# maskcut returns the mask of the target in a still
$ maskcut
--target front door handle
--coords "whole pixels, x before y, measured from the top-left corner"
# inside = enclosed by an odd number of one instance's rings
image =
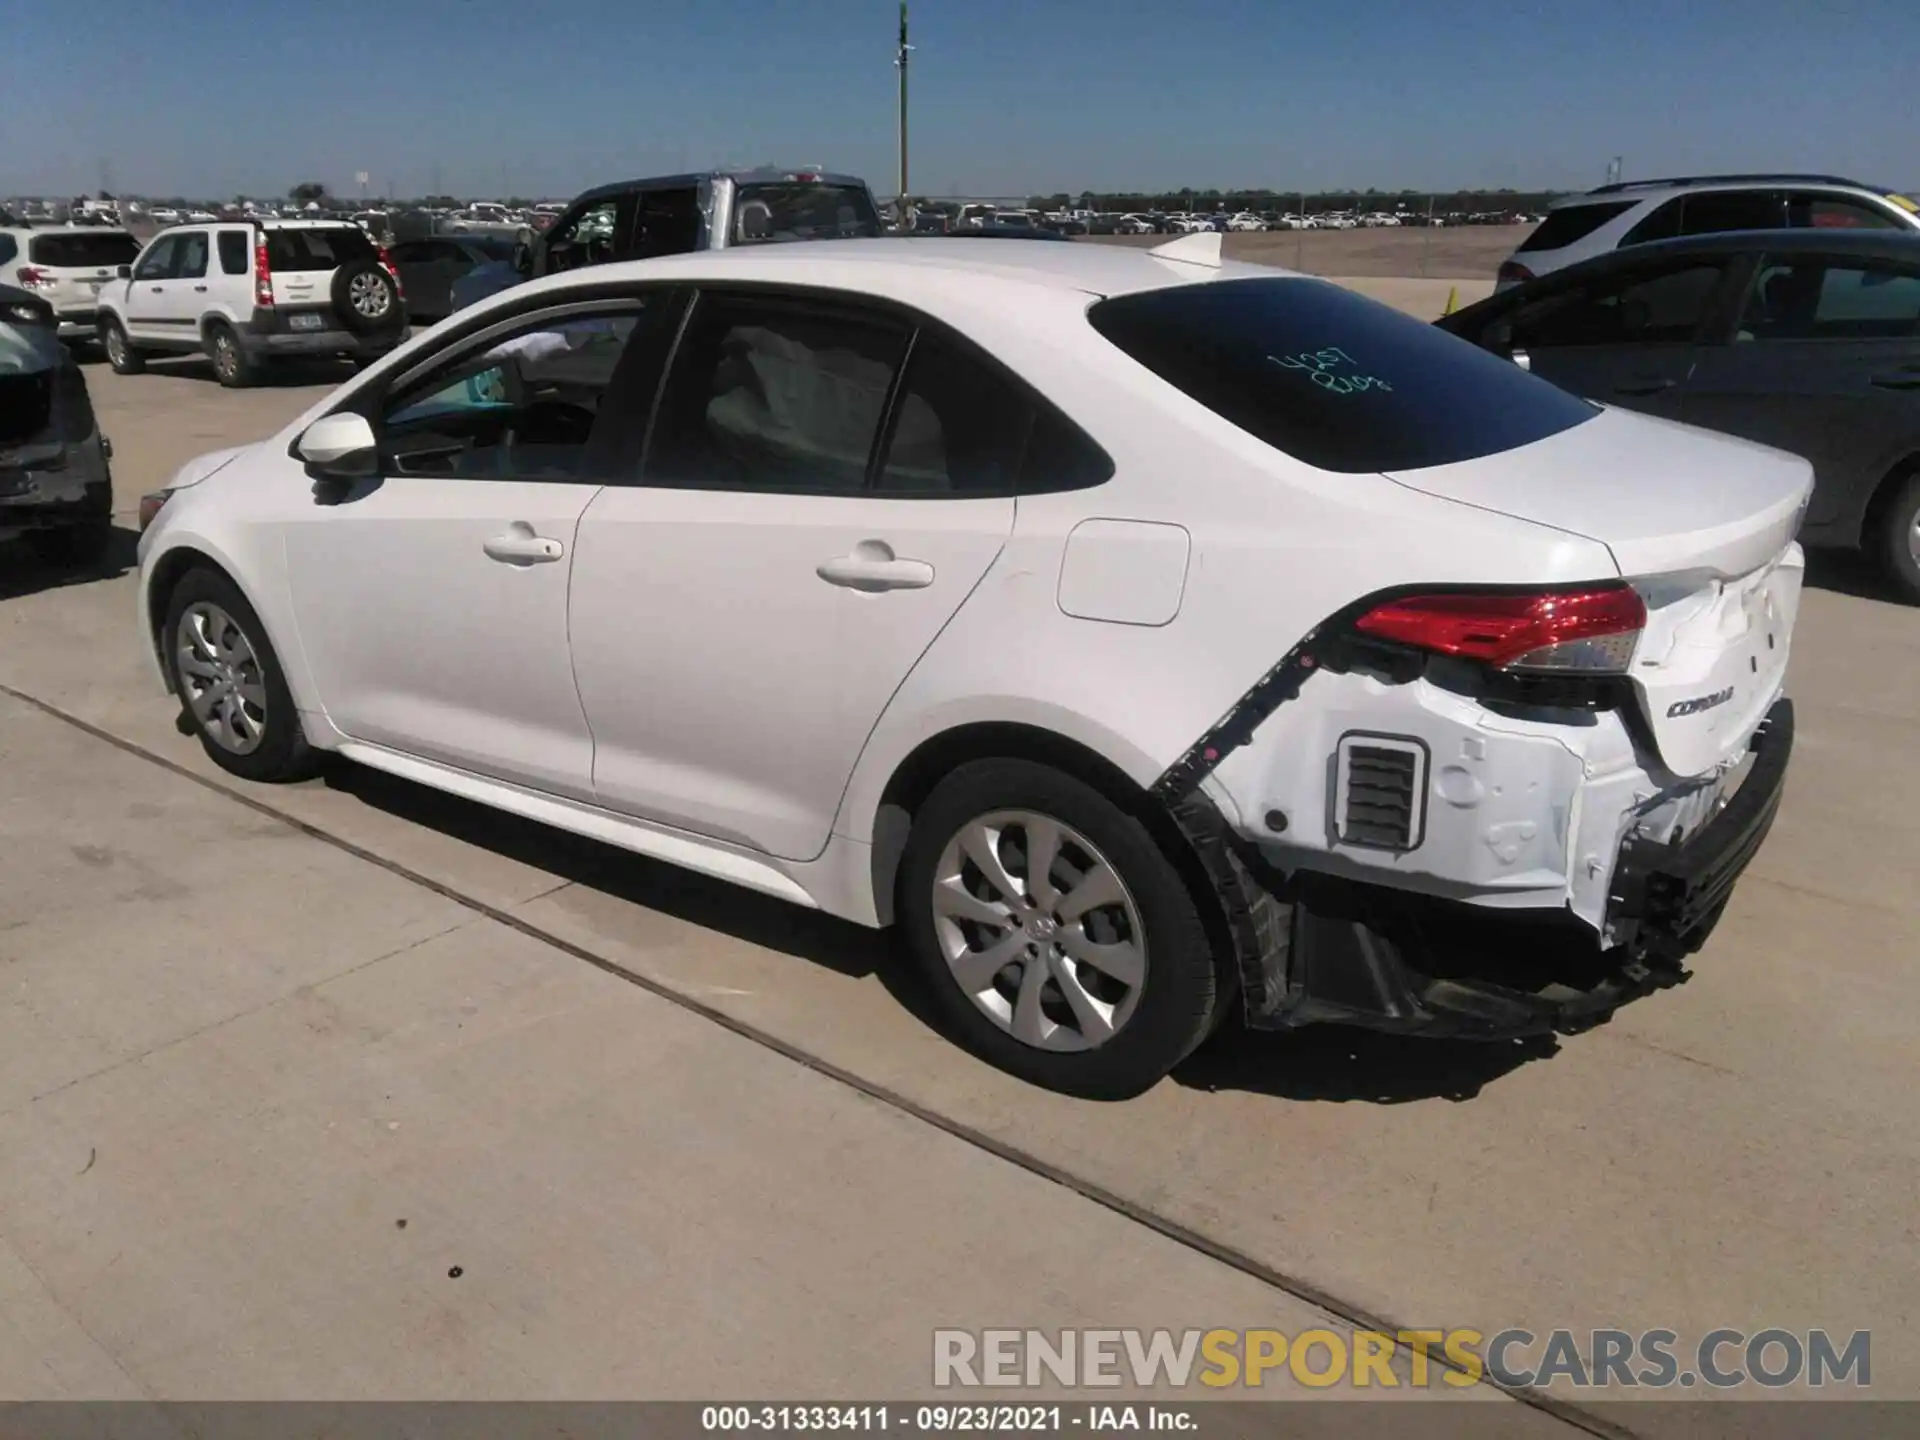
[[[870,593],[899,589],[919,589],[931,585],[935,577],[934,567],[923,561],[896,557],[891,547],[881,541],[867,540],[861,542],[848,554],[824,562],[817,567],[817,576],[831,584]]]
[[[1870,384],[1883,389],[1906,390],[1920,389],[1920,370],[1904,370],[1870,376]]]
[[[506,534],[490,538],[483,543],[483,551],[490,559],[518,566],[555,562],[563,557],[566,547],[558,540],[537,535],[526,522],[514,522]]]
[[[152,293],[159,294],[164,293],[162,286],[157,284],[150,287]]]
[[[1624,381],[1615,386],[1615,393],[1630,396],[1643,396],[1650,395],[1674,388],[1678,382],[1672,378],[1658,377],[1645,377]]]
[[[196,284],[193,288],[196,293],[205,293],[208,288],[205,284]]]

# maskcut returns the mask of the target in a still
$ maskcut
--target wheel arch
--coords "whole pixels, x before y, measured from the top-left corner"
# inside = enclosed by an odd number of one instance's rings
[[[1860,510],[1855,542],[1864,549],[1875,542],[1887,511],[1908,481],[1920,473],[1920,449],[1914,449],[1891,465],[1872,489]]]
[[[926,738],[896,765],[883,788],[873,823],[870,862],[875,911],[881,926],[894,924],[899,869],[916,812],[943,778],[960,765],[982,759],[1021,759],[1047,765],[1086,783],[1140,822],[1187,885],[1205,924],[1223,987],[1235,987],[1240,977],[1232,960],[1235,950],[1226,907],[1203,862],[1167,806],[1110,759],[1087,744],[1036,724],[997,720],[963,723]]]
[[[293,628],[276,626],[277,607],[262,604],[262,598],[241,579],[241,568],[201,537],[191,537],[170,546],[153,559],[143,572],[141,600],[150,650],[168,693],[174,693],[174,678],[165,658],[164,630],[170,596],[182,579],[194,569],[205,568],[218,573],[238,590],[257,617],[279,662],[297,707],[303,707],[303,695],[308,688],[303,655],[293,637],[282,632]]]

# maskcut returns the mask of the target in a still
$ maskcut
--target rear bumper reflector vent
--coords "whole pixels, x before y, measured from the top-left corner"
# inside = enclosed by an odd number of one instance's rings
[[[1335,809],[1335,832],[1341,844],[1364,848],[1403,852],[1417,848],[1423,838],[1428,753],[1423,743],[1415,739],[1352,732],[1340,739],[1337,752]]]

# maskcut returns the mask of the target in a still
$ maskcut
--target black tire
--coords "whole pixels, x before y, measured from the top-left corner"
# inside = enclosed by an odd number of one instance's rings
[[[1207,930],[1192,893],[1141,822],[1083,781],[1047,766],[1016,758],[970,762],[950,773],[918,809],[900,867],[896,905],[910,947],[951,1030],[967,1047],[1004,1071],[1046,1088],[1091,1099],[1127,1099],[1155,1085],[1211,1033],[1223,992]],[[1090,1048],[1064,1052],[1025,1043],[989,1016],[959,984],[942,946],[933,900],[943,855],[965,827],[984,816],[1001,811],[1024,811],[1062,823],[1090,843],[1118,876],[1139,917],[1144,941],[1144,974],[1129,1014],[1107,1038]],[[1056,1016],[1071,1013],[1055,978],[1047,980]],[[1016,982],[1002,971],[1008,1008]]]
[[[204,333],[204,347],[219,382],[226,388],[246,388],[258,380],[260,365],[249,355],[233,327],[221,319],[207,322]]]
[[[281,782],[306,778],[317,768],[317,756],[306,740],[280,662],[255,611],[232,580],[216,569],[197,567],[185,573],[167,597],[161,640],[163,659],[182,704],[183,715],[211,760],[229,773],[252,781]],[[254,659],[252,672],[266,699],[258,720],[259,738],[250,750],[239,751],[213,733],[189,701],[195,687],[204,683],[183,669],[181,629],[196,606],[211,606],[223,613],[239,631]]]
[[[109,316],[98,323],[101,347],[113,372],[124,375],[134,375],[144,372],[146,356],[132,345],[120,321]]]
[[[394,279],[374,260],[358,260],[342,265],[336,270],[330,289],[330,298],[334,311],[348,330],[361,335],[381,334],[404,328],[405,314]]]
[[[47,563],[67,567],[90,567],[98,565],[106,556],[112,545],[114,533],[110,516],[91,516],[74,524],[56,529],[29,531],[28,542],[35,555]]]
[[[1877,565],[1900,599],[1909,604],[1920,604],[1920,472],[1899,483],[1891,499],[1880,512],[1874,534],[1869,539]]]

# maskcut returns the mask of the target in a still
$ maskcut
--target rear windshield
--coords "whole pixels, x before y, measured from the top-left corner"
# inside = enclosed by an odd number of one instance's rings
[[[29,244],[29,259],[31,263],[53,267],[86,267],[109,268],[131,263],[138,253],[139,244],[131,234],[107,231],[88,234],[48,234],[31,236]]]
[[[266,232],[269,267],[274,272],[328,271],[355,260],[376,258],[375,244],[356,226],[337,227],[270,230]]]
[[[737,245],[816,239],[878,237],[884,231],[867,188],[807,182],[746,184],[739,188],[731,243]]]
[[[1544,220],[1518,248],[1519,253],[1559,249],[1583,239],[1604,224],[1634,208],[1638,200],[1567,206],[1550,211]]]
[[[1093,327],[1127,354],[1217,414],[1274,447],[1319,469],[1343,473],[1410,470],[1459,462],[1523,446],[1572,427],[1598,413],[1596,407],[1465,341],[1326,281],[1265,278],[1182,285],[1100,301],[1088,311]]]

